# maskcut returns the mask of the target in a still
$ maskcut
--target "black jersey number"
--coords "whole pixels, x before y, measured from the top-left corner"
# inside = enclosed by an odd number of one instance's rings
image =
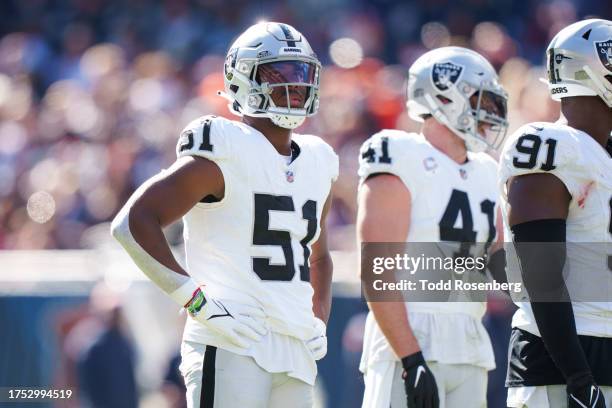
[[[457,189],[453,189],[449,202],[443,215],[439,223],[440,240],[445,241],[452,241],[460,243],[460,250],[454,256],[467,256],[472,243],[476,243],[476,237],[477,233],[474,229],[474,224],[468,196],[466,192]],[[495,203],[487,198],[480,203],[481,212],[487,216],[489,231],[486,245],[486,249],[490,245],[494,238],[496,233],[494,218]],[[459,217],[461,217],[461,228],[456,228],[455,225]]]
[[[393,161],[389,155],[389,151],[388,144],[389,144],[388,137],[381,137],[381,156],[378,157],[378,162],[381,163],[389,164]],[[367,149],[363,152],[361,156],[366,162],[371,163],[376,162],[376,151],[372,147],[370,142]]]
[[[542,143],[542,139],[540,136],[532,134],[526,134],[519,137],[516,144],[516,151],[529,157],[525,160],[520,160],[523,159],[516,156],[513,157],[513,164],[516,168],[527,169],[533,169],[537,164],[537,159]],[[540,169],[544,171],[550,171],[556,168],[554,164],[557,140],[549,138],[545,140],[546,148],[546,160],[541,164]]]
[[[260,279],[268,281],[291,281],[295,276],[294,257],[290,233],[283,230],[274,230],[269,228],[270,211],[295,212],[294,202],[292,196],[280,196],[265,194],[254,194],[254,216],[253,245],[272,246],[278,246],[282,249],[285,260],[285,264],[272,264],[269,257],[252,257],[253,269]],[[308,245],[316,233],[317,227],[317,203],[313,200],[307,200],[301,208],[302,218],[307,221],[307,229],[306,234],[300,242],[303,250],[304,264],[299,266],[300,272],[300,280],[309,282],[310,276],[308,261],[310,254]]]
[[[210,133],[211,129],[212,119],[204,119],[203,125],[202,138],[202,142],[199,147],[199,150],[209,151],[212,152],[213,150],[213,146],[210,141]],[[185,136],[187,137],[187,141],[181,145],[179,149],[181,152],[185,150],[189,150],[193,148],[194,144],[194,136],[193,131],[189,130],[185,132]]]

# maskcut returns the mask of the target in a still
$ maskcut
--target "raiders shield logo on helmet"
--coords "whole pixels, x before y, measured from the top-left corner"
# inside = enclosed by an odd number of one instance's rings
[[[450,88],[450,86],[456,83],[463,70],[463,67],[449,62],[446,63],[438,63],[434,64],[432,71],[432,80],[435,87],[442,91],[444,91]]]
[[[602,63],[606,69],[612,72],[612,39],[606,41],[596,42],[594,43],[596,48],[597,53]]]

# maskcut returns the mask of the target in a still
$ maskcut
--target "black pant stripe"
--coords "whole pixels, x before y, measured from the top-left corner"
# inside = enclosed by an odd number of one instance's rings
[[[215,364],[217,348],[212,346],[206,346],[204,357],[200,401],[200,408],[214,408],[215,375]]]

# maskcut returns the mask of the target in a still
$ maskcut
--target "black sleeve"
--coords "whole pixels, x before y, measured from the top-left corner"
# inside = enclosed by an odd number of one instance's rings
[[[566,221],[562,219],[531,220],[511,227],[516,250],[520,260],[522,278],[530,297],[532,310],[543,342],[549,354],[567,381],[568,388],[578,387],[592,380],[591,371],[578,338],[572,306],[563,277],[563,272],[566,256],[565,242],[566,238]]]
[[[506,266],[506,252],[504,248],[501,248],[490,255],[487,263],[487,267],[491,274],[491,277],[496,281],[500,283],[507,283]]]

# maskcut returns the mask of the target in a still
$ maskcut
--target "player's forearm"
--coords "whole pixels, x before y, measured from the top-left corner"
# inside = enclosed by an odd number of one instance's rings
[[[312,300],[313,302],[313,311],[316,317],[327,323],[330,313],[332,292],[331,287],[332,283],[333,263],[330,255],[328,252],[327,254],[310,263],[310,281],[314,291]]]
[[[144,216],[132,217],[131,204],[129,201],[115,218],[112,223],[111,228],[112,235],[117,239],[140,269],[152,282],[169,295],[181,306],[185,305],[190,299],[197,286],[180,266],[172,254],[159,224]]]
[[[188,275],[176,259],[173,254],[164,234],[161,226],[155,216],[145,211],[137,211],[131,210],[129,216],[129,228],[136,242],[150,255],[163,265],[168,268],[182,275]]]
[[[543,342],[550,356],[569,383],[592,380],[589,366],[578,337],[572,306],[563,277],[563,270],[566,256],[565,247],[565,220],[555,219],[548,219],[528,222],[512,226],[516,250],[520,260],[523,280],[531,299],[532,311]]]
[[[420,351],[421,350],[410,326],[406,310],[406,304],[403,302],[384,302],[368,302],[368,305],[376,320],[379,326],[398,358],[402,358]]]

